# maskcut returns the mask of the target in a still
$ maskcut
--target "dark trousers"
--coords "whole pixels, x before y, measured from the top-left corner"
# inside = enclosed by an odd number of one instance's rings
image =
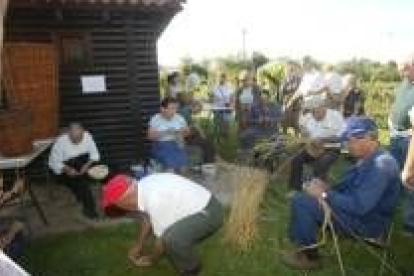
[[[83,175],[74,177],[71,177],[67,175],[62,174],[62,175],[57,176],[58,182],[62,184],[68,188],[73,194],[78,202],[82,204],[83,210],[83,214],[88,217],[97,217],[96,206],[95,201],[91,190],[90,185],[92,181],[87,175]]]
[[[208,205],[202,211],[187,217],[177,222],[167,229],[162,238],[166,253],[175,268],[181,276],[193,276],[198,275],[201,269],[201,263],[193,251],[193,248],[195,244],[211,235],[219,229],[222,223],[222,211],[220,203],[213,196]]]
[[[192,146],[196,146],[200,148],[202,152],[203,163],[213,163],[215,160],[215,150],[214,146],[211,141],[210,141],[203,137],[199,130],[195,128],[191,128],[191,133],[187,138],[186,136],[186,141],[187,145]]]
[[[313,168],[313,172],[312,177],[318,178],[326,180],[327,174],[331,166],[338,158],[340,154],[340,149],[329,149],[325,150],[323,154],[317,158],[312,157],[306,150],[302,150],[299,154],[292,159],[291,163],[291,167],[289,181],[289,188],[293,190],[302,190],[302,185],[304,181],[311,180],[309,179],[304,179],[303,173],[304,165],[307,164],[311,164]]]

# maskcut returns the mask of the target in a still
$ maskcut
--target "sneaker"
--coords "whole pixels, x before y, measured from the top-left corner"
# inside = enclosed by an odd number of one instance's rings
[[[318,269],[322,267],[322,264],[320,258],[317,258],[313,260],[309,259],[305,253],[301,252],[297,252],[295,253],[287,254],[283,254],[281,258],[282,262],[287,266],[293,269],[300,270],[313,270]]]

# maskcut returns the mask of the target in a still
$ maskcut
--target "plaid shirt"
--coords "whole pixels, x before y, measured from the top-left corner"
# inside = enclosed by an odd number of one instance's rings
[[[251,126],[272,127],[276,127],[278,118],[280,115],[280,110],[279,106],[274,103],[267,103],[265,104],[256,104],[251,107],[246,113],[246,118],[247,126]]]

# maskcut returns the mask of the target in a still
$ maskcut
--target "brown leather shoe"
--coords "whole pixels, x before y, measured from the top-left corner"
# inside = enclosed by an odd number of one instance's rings
[[[305,253],[301,252],[295,252],[297,253],[286,254],[282,254],[281,259],[284,264],[289,267],[293,269],[302,270],[311,270],[320,269],[322,266],[321,260],[319,258],[314,260],[309,259]]]

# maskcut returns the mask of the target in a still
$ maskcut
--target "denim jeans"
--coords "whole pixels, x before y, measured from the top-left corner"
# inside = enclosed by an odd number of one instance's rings
[[[411,138],[410,136],[394,136],[396,137],[391,137],[389,150],[391,154],[397,161],[401,169],[403,168],[408,150],[409,145]]]

